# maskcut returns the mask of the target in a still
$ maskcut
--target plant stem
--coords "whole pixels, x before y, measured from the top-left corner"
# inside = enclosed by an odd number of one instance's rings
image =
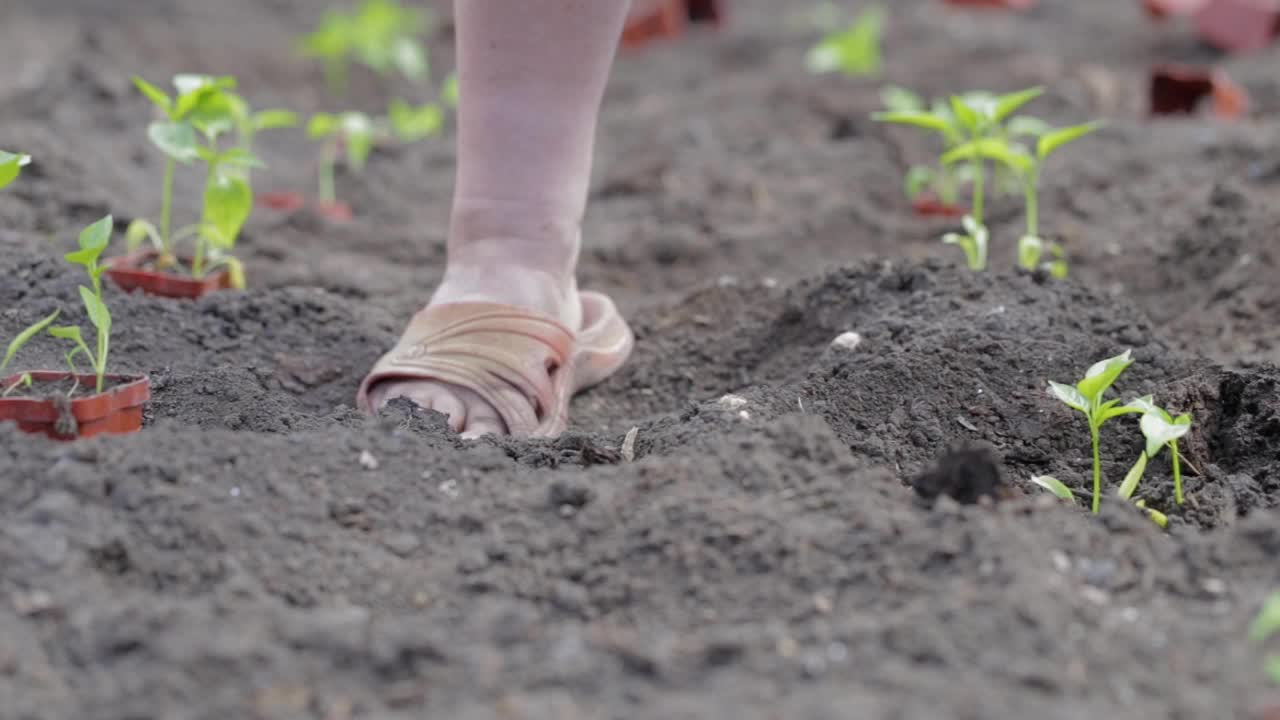
[[[1172,469],[1174,478],[1175,490],[1175,502],[1180,505],[1184,502],[1182,486],[1178,445],[1177,440],[1170,441],[1170,448],[1172,455]]]
[[[319,175],[319,198],[321,202],[332,203],[336,200],[334,173],[337,151],[336,143],[330,140],[326,140],[321,148]]]
[[[96,393],[102,393],[104,386],[104,378],[109,346],[109,332],[103,332],[100,328],[97,333],[97,354],[94,360],[96,376]]]
[[[1038,228],[1038,173],[1033,170],[1026,184],[1025,194],[1027,234],[1032,237],[1039,237]]]
[[[957,192],[956,183],[953,172],[949,166],[945,165],[941,168],[940,196],[943,203],[950,205],[956,204],[957,198]]]
[[[171,254],[173,250],[170,233],[171,213],[174,177],[177,162],[172,158],[167,158],[165,168],[162,192],[161,225],[161,237],[164,253]]]
[[[1101,487],[1100,443],[1099,432],[1099,428],[1090,417],[1090,428],[1092,449],[1093,485],[1092,512],[1096,514],[1100,510]]]

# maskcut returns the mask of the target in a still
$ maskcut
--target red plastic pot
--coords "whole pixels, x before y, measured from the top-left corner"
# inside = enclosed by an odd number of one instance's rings
[[[196,299],[210,292],[232,288],[230,274],[225,270],[216,272],[199,279],[188,276],[147,269],[160,255],[155,249],[142,249],[129,254],[107,260],[105,274],[118,286],[128,292],[140,290],[149,295],[182,299]]]
[[[660,0],[649,10],[629,18],[624,28],[621,40],[622,48],[635,49],[660,40],[676,38],[683,34],[689,23],[709,23],[720,25],[723,21],[724,17],[722,0]]]
[[[299,210],[305,206],[305,199],[300,193],[292,192],[267,192],[257,196],[256,202],[261,207],[283,212],[291,212]]]
[[[912,203],[913,209],[917,215],[928,217],[960,218],[968,213],[968,209],[960,205],[945,203],[933,197],[923,195],[914,199]]]
[[[13,420],[22,431],[65,441],[105,434],[119,434],[136,432],[142,427],[142,408],[150,398],[149,380],[146,376],[130,375],[109,375],[105,378],[109,386],[103,393],[68,399],[58,391],[50,395],[27,394],[0,398],[0,422]],[[15,392],[38,392],[39,385],[64,383],[74,378],[82,387],[94,388],[97,376],[53,371],[37,371],[29,373],[34,383],[33,388],[21,389]],[[8,388],[17,383],[21,375],[14,375],[0,380],[0,387]]]
[[[1248,112],[1249,100],[1246,92],[1222,71],[1177,64],[1163,64],[1151,70],[1150,96],[1151,114],[1159,115],[1193,114],[1205,98],[1212,98],[1213,113],[1222,119],[1233,120],[1244,116]]]
[[[316,202],[316,211],[322,216],[330,220],[338,222],[350,222],[353,218],[353,210],[349,204],[341,201],[335,201],[331,202]]]

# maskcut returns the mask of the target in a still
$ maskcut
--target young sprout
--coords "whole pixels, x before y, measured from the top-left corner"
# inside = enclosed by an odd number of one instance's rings
[[[1175,417],[1155,404],[1149,396],[1130,401],[1129,406],[1141,410],[1140,428],[1144,436],[1145,444],[1144,450],[1127,475],[1119,491],[1119,495],[1125,499],[1131,497],[1143,475],[1149,461],[1155,458],[1161,449],[1167,446],[1170,450],[1172,469],[1174,477],[1176,504],[1183,504],[1180,462],[1177,441],[1191,430],[1192,417],[1185,413]]]
[[[1097,513],[1100,507],[1101,491],[1100,429],[1107,420],[1126,414],[1138,414],[1144,412],[1143,408],[1132,405],[1120,405],[1117,399],[1103,400],[1104,394],[1133,362],[1130,350],[1119,355],[1097,362],[1088,369],[1084,378],[1073,386],[1050,381],[1049,388],[1051,394],[1069,407],[1084,414],[1088,423],[1092,443],[1093,485],[1092,512]]]
[[[74,347],[63,356],[72,375],[79,375],[75,360],[82,353],[89,362],[96,377],[96,392],[103,392],[111,327],[111,316],[102,298],[101,276],[106,268],[97,262],[110,241],[114,219],[108,215],[83,230],[78,239],[79,249],[64,256],[66,260],[84,268],[91,281],[91,287],[80,286],[79,291],[86,313],[96,331],[95,350],[84,341],[79,326],[51,326],[61,312],[56,311],[23,331],[11,341],[0,364],[0,372],[8,365],[19,350],[39,333],[47,328],[50,336],[73,341]],[[33,384],[30,374],[23,374],[14,385],[3,389],[2,394],[7,395],[19,386]]]
[[[1065,274],[1065,263],[1060,246],[1046,244],[1039,234],[1039,186],[1044,164],[1051,155],[1064,146],[1097,130],[1103,124],[1094,122],[1055,130],[1037,119],[1023,116],[1012,119],[1003,133],[967,143],[950,151],[943,159],[944,163],[980,157],[995,161],[997,166],[1010,169],[1021,182],[1025,201],[1026,229],[1018,244],[1018,262],[1024,269],[1033,270],[1039,267],[1046,248],[1054,255],[1055,261],[1050,264],[1050,270],[1056,277]],[[1030,151],[1011,138],[1021,135],[1036,137],[1035,151]]]
[[[1249,632],[1250,639],[1256,643],[1266,642],[1269,638],[1280,633],[1280,592],[1276,592],[1268,599],[1251,625]],[[1275,684],[1280,685],[1280,654],[1274,654],[1267,657],[1265,661],[1265,670]]]
[[[20,174],[21,168],[29,164],[31,159],[29,155],[11,153],[0,150],[0,190],[12,183]]]
[[[340,150],[345,147],[347,165],[354,172],[361,172],[372,150],[376,135],[379,129],[372,118],[365,114],[357,112],[348,112],[340,114],[319,113],[313,116],[307,126],[307,133],[310,138],[321,141],[319,179],[319,198],[322,203],[333,203],[336,199],[334,170]]]
[[[230,104],[230,111],[234,124],[239,148],[249,153],[253,152],[254,141],[258,132],[274,129],[284,129],[296,127],[300,121],[296,113],[282,109],[272,109],[254,112],[244,98],[234,92],[226,91],[226,96]]]
[[[925,129],[936,129],[944,144],[944,151],[952,148],[963,140],[962,136],[952,130],[954,123],[949,108],[945,103],[935,102],[930,109],[924,99],[909,90],[893,85],[882,88],[880,95],[886,110],[873,116],[878,121],[911,124],[908,120],[922,114],[927,114],[944,121],[940,126],[934,125]],[[908,199],[915,201],[930,186],[941,201],[949,206],[958,202],[958,184],[972,177],[967,165],[958,172],[950,166],[942,165],[937,169],[927,166],[920,165],[909,168],[903,185]]]
[[[444,126],[444,109],[437,103],[427,103],[417,107],[411,106],[401,99],[393,99],[389,105],[388,118],[394,133],[401,142],[410,143],[438,134]]]
[[[349,62],[355,61],[382,75],[394,69],[410,80],[418,81],[428,76],[429,67],[426,50],[418,38],[429,28],[428,16],[420,10],[402,7],[396,0],[365,0],[354,12],[348,13],[330,10],[324,14],[316,30],[302,38],[299,49],[302,55],[322,60],[327,85],[331,94],[341,97],[346,91]]]
[[[878,74],[882,65],[881,46],[881,36],[886,16],[885,10],[877,5],[866,9],[849,28],[828,35],[809,51],[806,57],[806,66],[810,72],[819,74],[838,71],[850,76],[868,76]]]
[[[1074,495],[1070,488],[1056,478],[1051,476],[1034,476],[1030,479],[1033,483],[1047,490],[1060,499],[1070,501],[1074,501]]]

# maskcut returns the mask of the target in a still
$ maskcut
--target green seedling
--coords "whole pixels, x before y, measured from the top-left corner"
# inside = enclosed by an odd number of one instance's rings
[[[30,156],[23,154],[18,154],[0,151],[0,190],[12,183],[20,175],[21,169],[30,163]]]
[[[153,143],[167,156],[160,228],[143,219],[134,220],[125,231],[126,241],[131,251],[149,239],[159,254],[155,267],[162,270],[180,265],[175,249],[180,242],[195,241],[190,271],[193,277],[201,278],[214,269],[227,267],[233,287],[244,287],[243,265],[230,254],[254,205],[249,170],[264,167],[249,149],[257,131],[276,127],[286,127],[297,119],[290,113],[276,109],[254,114],[245,100],[235,93],[235,78],[185,74],[173,78],[177,94],[173,99],[141,78],[134,78],[135,85],[167,116],[168,122],[152,124],[148,133]],[[172,186],[175,164],[190,164],[199,160],[206,165],[201,221],[171,233]],[[220,147],[223,135],[237,134],[238,142],[225,150]]]
[[[106,268],[97,261],[109,243],[114,223],[113,218],[108,215],[88,227],[80,233],[78,240],[79,249],[64,256],[67,261],[84,268],[90,280],[90,287],[80,286],[79,293],[87,315],[96,332],[95,343],[93,350],[85,341],[78,326],[51,326],[61,312],[56,311],[23,331],[10,342],[0,366],[0,372],[10,363],[19,350],[37,335],[47,329],[49,334],[58,338],[72,341],[73,348],[63,356],[72,375],[80,374],[74,361],[81,355],[87,359],[96,378],[96,392],[103,392],[109,350],[112,319],[102,297],[101,276]],[[17,382],[2,391],[6,396],[18,386],[31,386],[32,380],[30,374],[23,374]]]
[[[336,202],[335,179],[335,168],[341,150],[345,148],[347,166],[354,172],[358,173],[362,171],[382,128],[370,116],[355,111],[338,114],[320,113],[313,116],[307,126],[307,133],[309,137],[320,142],[319,196],[320,202],[331,203]]]
[[[401,6],[396,0],[366,0],[352,12],[329,11],[324,14],[316,30],[302,38],[298,48],[304,56],[320,60],[323,64],[326,83],[330,93],[336,96],[344,96],[348,82],[349,66],[353,61],[363,65],[384,76],[394,69],[413,82],[424,79],[430,74],[427,52],[420,38],[429,28],[429,17],[422,11]]]
[[[444,125],[445,113],[443,107],[436,103],[427,103],[416,107],[396,98],[389,104],[388,117],[393,133],[401,142],[412,143],[440,133]]]
[[[942,140],[945,152],[963,141],[963,137],[953,130],[954,122],[947,103],[935,101],[931,108],[922,97],[904,88],[890,85],[882,88],[880,95],[886,111],[874,116],[877,120],[889,122],[902,122],[894,118],[907,118],[926,113],[944,120],[943,124],[936,126],[936,131]],[[937,168],[921,165],[909,168],[904,181],[904,189],[908,199],[914,201],[927,189],[931,189],[944,204],[955,205],[958,201],[958,185],[972,179],[972,174],[968,165],[957,169],[943,164]]]
[[[1169,447],[1175,490],[1175,502],[1180,505],[1184,503],[1181,478],[1181,466],[1177,441],[1191,430],[1192,417],[1185,413],[1175,417],[1162,408],[1154,404],[1149,396],[1133,400],[1128,405],[1142,409],[1140,425],[1145,441],[1144,451],[1140,456],[1122,484],[1120,491],[1121,497],[1128,499],[1134,491],[1144,472],[1149,461],[1155,458],[1162,448]]]
[[[1252,641],[1260,644],[1265,642],[1270,638],[1280,633],[1280,592],[1276,592],[1268,599],[1251,625],[1249,632],[1249,636]],[[1280,685],[1280,654],[1272,654],[1267,657],[1264,662],[1265,671],[1276,685]]]
[[[973,140],[951,150],[943,158],[944,164],[981,157],[995,161],[997,166],[1009,169],[1021,183],[1025,204],[1026,229],[1018,244],[1018,262],[1026,270],[1036,270],[1039,266],[1047,249],[1055,258],[1049,265],[1050,272],[1056,276],[1063,276],[1067,270],[1060,246],[1045,243],[1040,234],[1039,219],[1039,187],[1044,164],[1052,154],[1064,146],[1089,134],[1101,127],[1101,123],[1095,122],[1054,130],[1038,119],[1023,116],[1013,118],[1003,132],[978,140]],[[1013,138],[1019,136],[1030,136],[1036,139],[1034,150],[1029,150]]]
[[[1041,87],[998,96],[983,91],[950,96],[947,112],[917,110],[904,110],[879,113],[873,116],[878,121],[912,126],[944,135],[948,148],[939,160],[944,168],[966,160],[973,180],[971,211],[964,223],[965,234],[951,233],[943,237],[944,242],[960,246],[965,252],[970,268],[978,272],[987,268],[989,234],[984,223],[986,180],[986,158],[980,151],[957,152],[966,146],[982,147],[984,142],[1001,134],[1003,124],[1010,115],[1042,93]]]
[[[1088,423],[1092,445],[1093,483],[1092,512],[1098,513],[1100,506],[1102,478],[1100,452],[1100,429],[1107,420],[1123,415],[1144,413],[1142,407],[1131,404],[1121,405],[1119,399],[1103,400],[1104,394],[1133,362],[1130,350],[1119,355],[1097,362],[1088,369],[1084,378],[1074,385],[1049,382],[1050,394],[1071,408],[1084,414]]]
[[[1060,499],[1070,501],[1074,501],[1074,494],[1069,487],[1056,478],[1051,476],[1035,476],[1030,479],[1033,483],[1047,490]]]
[[[819,73],[841,72],[850,76],[870,76],[878,74],[882,66],[881,37],[887,14],[882,7],[873,6],[866,9],[851,26],[844,30],[829,34],[807,53],[806,66],[810,72]]]

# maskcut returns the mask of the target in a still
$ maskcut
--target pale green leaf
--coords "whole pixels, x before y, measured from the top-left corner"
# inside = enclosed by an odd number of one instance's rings
[[[172,102],[168,95],[157,87],[151,84],[139,76],[134,76],[131,81],[143,95],[167,116],[171,116],[172,106]]]
[[[428,75],[429,69],[428,60],[424,48],[420,42],[410,37],[400,37],[394,42],[392,50],[392,61],[402,75],[411,80],[420,80]]]
[[[1249,632],[1250,639],[1255,642],[1262,642],[1268,639],[1273,635],[1280,633],[1280,591],[1271,595],[1264,604],[1259,613],[1251,625]]]
[[[1070,407],[1079,411],[1087,413],[1089,408],[1089,401],[1076,388],[1072,386],[1050,381],[1049,386],[1050,393],[1059,400]]]
[[[299,120],[297,113],[280,109],[272,109],[256,113],[253,117],[253,126],[255,130],[264,130],[297,127]]]
[[[1076,386],[1083,396],[1091,400],[1098,397],[1115,382],[1118,378],[1133,362],[1131,351],[1126,351],[1120,355],[1097,362],[1089,368],[1084,377]]]
[[[1140,427],[1146,441],[1146,455],[1153,457],[1158,453],[1161,448],[1186,435],[1190,430],[1191,426],[1189,421],[1183,424],[1168,421],[1160,413],[1150,412],[1143,415],[1140,422]]]
[[[1141,454],[1127,473],[1117,491],[1117,495],[1121,498],[1127,500],[1131,498],[1144,474],[1148,460],[1148,454]]]
[[[991,119],[997,122],[1003,121],[1007,117],[1027,103],[1043,94],[1044,90],[1041,86],[999,96],[995,100]]]
[[[48,316],[20,332],[8,345],[4,356],[0,363],[0,371],[7,367],[20,349],[52,323],[60,315],[60,310],[56,310]]]
[[[873,114],[873,119],[880,122],[913,126],[941,133],[946,133],[950,131],[949,120],[935,113],[917,112],[884,112]]]
[[[951,108],[953,115],[960,126],[972,133],[978,129],[983,119],[979,112],[972,107],[969,101],[960,96],[952,96],[950,99]]]
[[[339,127],[339,122],[337,117],[328,113],[319,113],[312,116],[307,125],[306,131],[309,137],[313,139],[317,139],[331,135],[337,131]]]
[[[1058,149],[1063,146],[1093,132],[1103,126],[1101,122],[1092,122],[1086,124],[1055,130],[1042,135],[1039,139],[1037,145],[1037,155],[1042,161]]]
[[[251,213],[253,202],[251,185],[242,177],[224,172],[215,172],[209,179],[205,187],[202,223],[211,226],[221,235],[219,244],[228,248],[233,246],[241,229]]]
[[[1074,500],[1074,494],[1066,485],[1059,480],[1051,476],[1035,476],[1031,478],[1032,482],[1049,491],[1057,497],[1061,499],[1070,501]]]
[[[111,328],[111,316],[106,306],[92,290],[84,286],[80,286],[79,289],[81,298],[91,322],[100,334],[108,335]]]
[[[996,138],[986,138],[980,140],[967,142],[945,153],[940,160],[945,164],[952,164],[959,161],[981,157],[997,161],[1021,174],[1030,171],[1034,165],[1034,161],[1021,147]]]
[[[148,130],[148,136],[152,143],[168,156],[173,159],[184,164],[189,163],[198,158],[198,146],[194,129],[191,125],[185,122],[172,123],[164,122],[157,122],[149,125]]]
[[[1032,116],[1021,115],[1011,118],[1006,124],[1006,129],[1009,134],[1015,136],[1038,137],[1052,131],[1052,127],[1044,121]]]

